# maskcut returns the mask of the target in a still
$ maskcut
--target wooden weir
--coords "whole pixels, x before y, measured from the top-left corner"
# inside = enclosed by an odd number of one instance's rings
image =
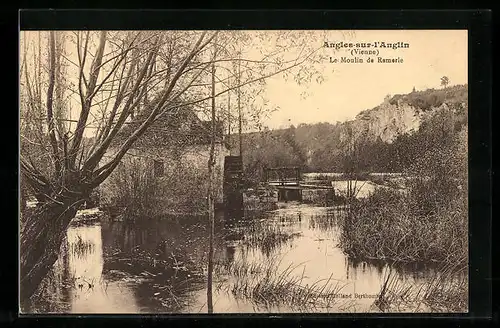
[[[269,168],[265,167],[263,171],[263,177],[264,183],[268,186],[276,188],[278,191],[278,201],[303,201],[303,189],[327,190],[331,191],[332,199],[334,196],[334,188],[331,186],[324,186],[302,182],[302,176],[300,167],[277,167]]]
[[[277,167],[273,168],[264,168],[264,179],[268,186],[275,186],[278,190],[278,201],[302,201],[302,187],[300,186],[301,174],[301,169],[298,167]]]

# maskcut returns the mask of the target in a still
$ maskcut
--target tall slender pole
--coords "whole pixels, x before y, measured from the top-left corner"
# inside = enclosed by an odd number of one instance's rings
[[[230,97],[230,93],[232,92],[228,92],[228,140],[230,140],[231,134],[231,112]]]
[[[237,88],[238,93],[237,96],[238,106],[239,126],[239,154],[241,158],[243,153],[242,146],[242,125],[241,104],[240,88],[241,82],[241,62],[242,61],[238,60],[238,90]],[[239,54],[239,60],[241,56],[241,51]]]
[[[212,86],[211,95],[211,143],[209,160],[208,165],[209,184],[208,189],[208,203],[209,225],[210,230],[209,235],[208,273],[207,282],[207,303],[208,313],[213,313],[213,294],[212,290],[213,280],[213,267],[214,245],[214,234],[215,216],[214,199],[215,195],[214,191],[215,187],[214,175],[215,157],[216,122],[215,88],[215,70],[216,48],[216,41],[214,47],[214,51],[211,75],[212,80],[211,81]]]

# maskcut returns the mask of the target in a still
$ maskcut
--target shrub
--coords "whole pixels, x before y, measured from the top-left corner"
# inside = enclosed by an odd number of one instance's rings
[[[140,216],[153,216],[157,214],[156,199],[156,195],[159,187],[156,180],[153,175],[152,171],[146,163],[136,158],[125,158],[118,166],[113,173],[105,182],[101,187],[101,202],[103,205],[114,206],[122,208],[126,218],[134,218]]]
[[[458,264],[467,263],[468,243],[467,160],[466,142],[467,131],[465,128],[456,138],[455,143],[448,149],[437,147],[423,154],[407,172],[406,192],[402,193],[395,190],[378,188],[370,197],[351,204],[348,214],[341,224],[342,231],[341,244],[345,252],[352,257],[371,259],[382,259],[405,262],[440,262]]]
[[[169,214],[198,213],[206,210],[206,197],[207,193],[206,184],[206,174],[187,164],[174,161],[165,163],[164,174],[160,177],[155,177],[152,162],[133,158],[125,158],[101,187],[101,203],[106,206],[119,207],[123,212],[125,218],[154,217]]]
[[[430,89],[423,91],[418,91],[410,93],[406,95],[396,95],[389,100],[390,105],[396,105],[400,100],[414,107],[419,108],[425,111],[441,106],[445,101],[453,103],[458,103],[467,102],[467,94],[468,90],[467,86],[459,85],[444,89]]]

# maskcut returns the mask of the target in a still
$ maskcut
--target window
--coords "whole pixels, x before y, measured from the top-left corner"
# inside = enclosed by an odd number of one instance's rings
[[[182,124],[181,122],[180,129],[179,127],[180,132],[186,133],[189,132],[190,128],[189,124],[185,122],[183,122]]]
[[[164,162],[161,160],[154,160],[154,167],[153,169],[155,178],[156,177],[162,177],[164,174]]]

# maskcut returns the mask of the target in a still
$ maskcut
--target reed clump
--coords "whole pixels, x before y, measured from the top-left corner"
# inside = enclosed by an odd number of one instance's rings
[[[277,257],[273,257],[269,261],[261,262],[249,262],[245,260],[240,260],[222,265],[218,270],[230,276],[229,283],[225,284],[226,288],[226,292],[233,294],[237,298],[246,298],[261,306],[269,308],[275,306],[285,306],[305,312],[312,311],[316,309],[329,309],[338,304],[341,300],[338,295],[345,286],[345,284],[332,278],[318,280],[312,283],[305,283],[305,268],[300,272],[301,264],[296,265],[290,264],[283,269],[281,262]]]
[[[378,188],[367,198],[351,202],[341,224],[341,246],[349,256],[362,259],[381,259],[399,262],[431,262],[458,265],[465,265],[468,261],[468,209],[466,131],[463,131],[455,142],[447,147],[438,147],[423,154],[408,171],[405,192],[384,188]]]
[[[378,297],[374,303],[374,307],[383,312],[459,312],[463,313],[468,311],[468,289],[467,266],[444,265],[434,272],[431,278],[420,284],[401,280],[393,271],[388,271]]]
[[[290,242],[301,235],[297,232],[289,231],[281,226],[276,224],[271,224],[264,222],[257,221],[244,228],[232,228],[232,234],[239,235],[243,244],[251,248],[258,248],[265,254],[269,256],[276,250],[285,244]]]
[[[465,128],[445,146],[438,146],[423,153],[405,173],[406,179],[404,192],[386,188],[377,188],[368,198],[352,201],[348,206],[345,214],[340,221],[341,236],[340,245],[345,253],[352,258],[363,259],[383,260],[387,262],[432,264],[437,267],[436,278],[431,280],[417,290],[410,284],[400,282],[395,276],[386,280],[381,290],[379,299],[376,305],[383,310],[400,306],[402,301],[406,304],[427,304],[426,311],[436,311],[447,310],[462,311],[467,303],[467,274],[464,270],[468,264],[468,222],[467,129]],[[422,310],[418,307],[412,310]]]
[[[278,225],[260,225],[258,226],[252,226],[248,231],[248,232],[245,236],[245,243],[251,246],[259,246],[266,245],[275,248],[300,235],[299,233],[295,233],[286,231]]]
[[[467,235],[467,224],[468,214],[466,206],[452,204],[438,208],[434,212],[423,215],[414,212],[419,210],[411,207],[411,202],[407,196],[389,190],[377,190],[369,199],[353,203],[341,222],[341,245],[344,251],[351,257],[365,259],[380,259],[401,262],[439,262],[459,264],[467,263],[468,244]]]
[[[346,253],[353,258],[390,260],[400,262],[439,262],[459,264],[467,263],[468,244],[467,233],[467,225],[468,213],[466,207],[452,204],[438,208],[433,212],[425,215],[415,213],[419,210],[412,207],[407,195],[388,190],[377,190],[370,198],[353,203],[341,222],[341,246]]]

